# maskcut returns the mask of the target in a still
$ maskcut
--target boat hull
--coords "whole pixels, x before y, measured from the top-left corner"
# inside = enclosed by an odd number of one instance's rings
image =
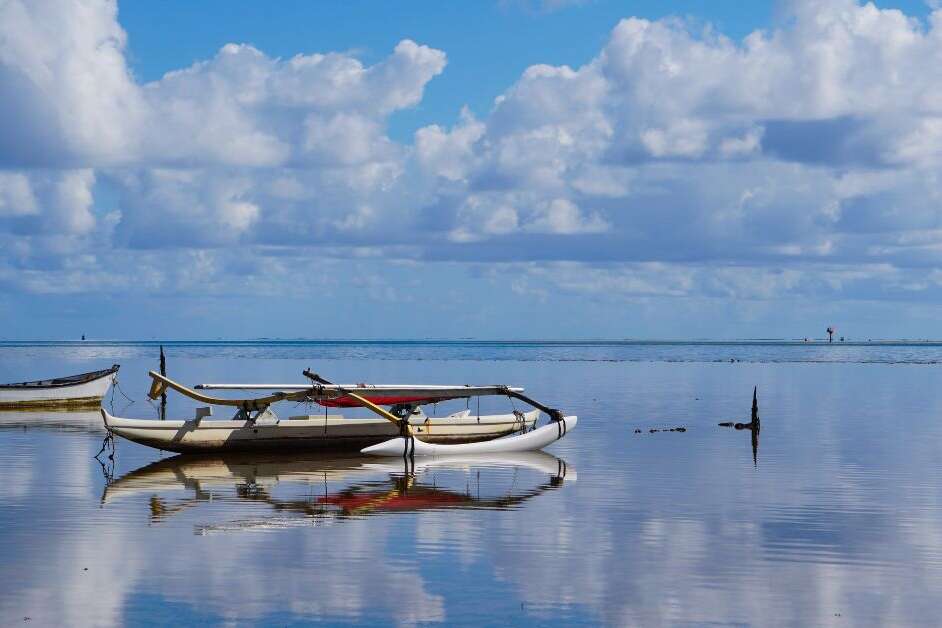
[[[8,386],[0,387],[0,409],[9,410],[37,410],[60,409],[78,410],[83,409],[94,409],[100,406],[101,400],[113,383],[116,374],[112,372],[90,381],[72,385],[49,387],[20,387]]]
[[[112,433],[137,443],[163,450],[184,453],[274,450],[289,450],[357,451],[388,440],[398,435],[398,427],[385,419],[349,419],[338,416],[293,418],[274,422],[262,422],[210,420],[149,420],[118,418],[101,409],[105,425]],[[524,413],[522,419],[512,414],[477,417],[469,414],[454,417],[413,419],[412,424],[416,436],[427,442],[441,444],[470,443],[494,439],[521,431],[524,426],[531,428],[539,416],[539,411]]]

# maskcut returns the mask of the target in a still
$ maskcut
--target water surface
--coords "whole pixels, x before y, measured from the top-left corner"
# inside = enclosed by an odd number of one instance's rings
[[[661,625],[925,625],[937,622],[942,591],[942,492],[940,486],[941,346],[922,343],[836,345],[793,343],[335,343],[258,341],[242,343],[167,343],[169,373],[182,381],[297,381],[307,366],[337,381],[520,384],[535,397],[581,417],[577,430],[541,455],[502,459],[439,461],[407,469],[397,462],[305,455],[183,459],[119,441],[114,463],[102,468],[94,459],[103,435],[94,415],[0,415],[0,530],[0,624],[107,625],[139,623],[276,624],[331,623],[475,625],[485,623]],[[6,343],[0,346],[0,381],[11,381],[69,374],[121,362],[120,391],[105,403],[126,416],[154,418],[157,409],[146,401],[147,371],[157,366],[157,346],[151,343]],[[718,427],[722,421],[747,421],[753,386],[758,386],[762,426],[754,462],[750,431]],[[191,417],[194,405],[174,395],[167,410],[171,417]],[[508,411],[507,399],[486,400],[481,411]],[[291,403],[275,409],[284,416],[309,411]],[[682,426],[686,432],[649,431]]]

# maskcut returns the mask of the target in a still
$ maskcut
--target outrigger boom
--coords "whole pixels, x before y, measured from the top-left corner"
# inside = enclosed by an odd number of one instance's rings
[[[519,387],[487,386],[412,385],[408,384],[392,385],[363,385],[346,384],[342,385],[325,385],[324,389],[349,390],[358,390],[364,393],[374,392],[388,394],[396,393],[401,394],[456,394],[460,393],[460,397],[495,395],[505,394],[505,391],[521,392],[525,389]],[[294,391],[309,390],[313,387],[309,384],[210,384],[196,384],[193,389],[200,390],[288,390]]]

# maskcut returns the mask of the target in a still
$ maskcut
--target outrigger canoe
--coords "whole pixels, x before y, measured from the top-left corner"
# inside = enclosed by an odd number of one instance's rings
[[[32,410],[65,409],[75,410],[82,409],[93,409],[99,407],[103,397],[114,382],[120,365],[114,364],[112,368],[58,378],[0,385],[0,409]]]
[[[576,425],[576,419],[524,396],[522,389],[503,386],[336,385],[309,371],[303,372],[313,383],[309,385],[230,384],[202,384],[195,389],[278,389],[268,395],[246,399],[233,399],[214,397],[182,385],[151,370],[152,385],[148,396],[156,400],[170,388],[199,402],[237,408],[231,420],[210,420],[212,407],[198,408],[194,418],[185,420],[146,420],[115,417],[102,408],[105,427],[113,434],[158,449],[183,453],[294,449],[357,450],[369,455],[410,457],[429,455],[506,453],[538,450],[561,438]],[[424,404],[487,395],[503,395],[528,402],[535,410],[502,415],[478,416],[467,410],[442,418],[426,417],[421,408]],[[271,405],[280,401],[311,402],[327,407],[365,407],[378,415],[379,419],[354,419],[336,415],[301,415],[282,420],[272,411]],[[549,416],[549,423],[541,427],[535,426],[542,410]]]

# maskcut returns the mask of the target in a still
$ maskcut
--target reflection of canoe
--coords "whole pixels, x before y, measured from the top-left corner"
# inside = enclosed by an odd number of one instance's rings
[[[105,432],[100,412],[96,410],[74,411],[56,411],[52,410],[38,411],[34,409],[30,411],[19,410],[15,411],[0,410],[0,429],[11,428],[45,428],[57,430],[76,431]]]
[[[103,500],[107,502],[117,497],[174,490],[193,489],[198,492],[218,488],[232,487],[238,484],[252,484],[264,486],[273,486],[281,481],[316,483],[343,479],[352,471],[363,468],[363,457],[323,457],[315,453],[296,455],[285,455],[244,452],[221,455],[200,455],[184,454],[157,461],[130,472],[115,480],[106,487]],[[400,472],[403,465],[397,465]]]
[[[417,473],[438,469],[454,469],[467,470],[475,468],[508,469],[524,468],[574,481],[576,472],[567,468],[562,460],[545,452],[537,451],[513,454],[462,456],[443,458],[421,458],[411,461],[378,459],[355,454],[347,457],[319,455],[315,453],[282,455],[246,452],[222,455],[180,455],[151,463],[126,474],[106,487],[105,501],[119,495],[192,488],[198,485],[202,489],[217,487],[230,487],[237,483],[248,483],[271,486],[283,481],[321,484],[326,480],[340,481],[366,473]]]
[[[384,419],[355,419],[338,416],[304,416],[281,420],[148,420],[117,418],[102,409],[105,424],[113,433],[133,441],[163,450],[178,452],[214,452],[271,449],[315,449],[339,451],[355,451],[386,441],[399,433],[399,427]],[[475,416],[466,411],[448,417],[436,418],[414,415],[409,421],[417,438],[435,444],[466,443],[489,440],[531,428],[539,416],[539,410],[528,413],[484,416]]]
[[[101,400],[113,382],[119,366],[114,365],[107,369],[59,378],[0,385],[0,408],[9,409],[35,409],[66,408],[70,409],[93,408],[100,406]]]
[[[394,512],[455,508],[510,508],[575,478],[575,472],[562,460],[542,451],[500,456],[470,456],[457,458],[384,461],[364,457],[326,458],[310,454],[304,458],[272,455],[240,454],[217,457],[183,455],[156,462],[131,472],[108,485],[102,497],[102,504],[136,496],[149,498],[151,517],[155,522],[206,502],[239,504],[247,502],[268,504],[273,514],[228,524],[200,526],[198,532],[267,527],[285,527],[288,516],[322,519]],[[423,474],[450,471],[473,472],[478,481],[489,470],[514,471],[526,469],[543,475],[548,479],[529,488],[512,481],[509,492],[502,488],[497,495],[482,497],[480,486],[471,492],[463,479],[457,489],[446,486],[447,482],[436,476],[432,482],[423,482]],[[281,483],[309,485],[303,497],[275,497],[275,486]],[[191,490],[194,496],[174,499],[165,494]],[[329,492],[325,487],[328,482],[335,488]]]

